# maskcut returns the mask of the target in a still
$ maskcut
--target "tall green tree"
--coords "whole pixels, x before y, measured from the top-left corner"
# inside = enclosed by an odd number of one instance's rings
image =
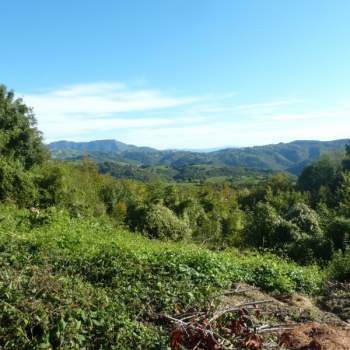
[[[348,158],[350,158],[350,140],[346,146],[345,145],[346,149],[346,153]]]
[[[349,142],[345,147],[346,154],[346,158],[344,159],[342,163],[343,169],[345,171],[350,171],[350,140]]]
[[[35,165],[40,164],[48,158],[48,152],[43,143],[42,135],[36,126],[36,121],[32,109],[27,106],[21,99],[15,97],[14,91],[8,91],[4,85],[0,85],[0,156],[7,159],[20,162],[27,171]]]
[[[311,197],[311,201],[313,205],[320,201],[325,201],[329,202],[334,201],[333,195],[335,191],[339,185],[341,178],[339,165],[335,162],[329,157],[324,156],[319,160],[305,167],[298,179],[298,189],[302,191],[306,191],[310,193]]]

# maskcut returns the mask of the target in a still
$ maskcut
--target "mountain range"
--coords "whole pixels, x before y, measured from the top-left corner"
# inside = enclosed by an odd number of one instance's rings
[[[81,159],[85,155],[99,162],[117,162],[141,166],[168,166],[176,168],[187,166],[195,166],[206,165],[226,167],[238,167],[259,170],[288,171],[294,174],[298,174],[305,165],[319,158],[322,154],[327,153],[341,152],[348,140],[346,139],[331,141],[319,141],[301,140],[288,143],[281,143],[262,146],[247,147],[241,148],[230,148],[209,152],[198,152],[179,150],[159,150],[148,147],[141,147],[130,145],[114,140],[99,140],[87,142],[83,142],[61,141],[53,142],[48,145],[54,159],[73,160]]]

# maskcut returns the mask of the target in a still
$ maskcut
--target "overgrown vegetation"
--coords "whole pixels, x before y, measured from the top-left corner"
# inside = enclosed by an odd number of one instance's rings
[[[256,254],[241,254],[234,250],[218,253],[193,245],[186,246],[181,243],[162,243],[117,229],[107,220],[88,218],[72,218],[65,210],[51,209],[36,214],[26,209],[18,211],[4,204],[1,208],[0,239],[0,261],[2,268],[0,274],[0,345],[8,349],[31,348],[60,348],[123,349],[166,348],[168,343],[167,333],[156,323],[156,314],[164,312],[171,313],[203,308],[211,298],[228,288],[235,282],[242,281],[257,285],[265,290],[283,293],[298,291],[317,293],[320,287],[321,277],[317,267],[303,268],[270,255]]]
[[[305,168],[298,179],[283,173],[260,177],[249,183],[235,181],[170,183],[156,177],[142,181],[115,178],[99,172],[98,166],[87,157],[77,162],[54,161],[49,158],[31,112],[21,100],[14,99],[14,94],[1,87],[0,92],[0,270],[0,349],[167,349],[169,342],[168,333],[157,321],[156,314],[200,310],[207,307],[209,301],[236,282],[243,282],[258,286],[268,292],[288,294],[298,291],[311,294],[320,293],[325,280],[349,281],[350,193],[350,145],[342,158],[323,157]]]

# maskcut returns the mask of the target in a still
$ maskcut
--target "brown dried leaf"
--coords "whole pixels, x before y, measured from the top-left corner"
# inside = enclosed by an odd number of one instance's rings
[[[170,338],[171,348],[174,349],[178,349],[182,342],[184,334],[184,331],[181,329],[174,329],[171,334]]]
[[[262,339],[259,335],[254,334],[250,334],[252,335],[249,335],[245,343],[245,346],[251,349],[261,349],[263,344],[263,340]]]

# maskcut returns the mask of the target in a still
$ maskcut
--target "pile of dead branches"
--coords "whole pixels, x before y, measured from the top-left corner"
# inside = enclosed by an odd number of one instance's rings
[[[179,314],[175,316],[161,314],[158,318],[171,325],[171,349],[209,350],[260,349],[264,346],[264,348],[273,348],[276,342],[269,344],[270,334],[282,334],[283,332],[292,328],[293,324],[284,325],[278,324],[279,325],[264,324],[261,320],[260,315],[264,313],[260,308],[265,304],[271,303],[272,300],[254,300],[249,302],[225,307],[220,309],[200,312]],[[239,285],[234,291],[228,293],[240,293]]]

